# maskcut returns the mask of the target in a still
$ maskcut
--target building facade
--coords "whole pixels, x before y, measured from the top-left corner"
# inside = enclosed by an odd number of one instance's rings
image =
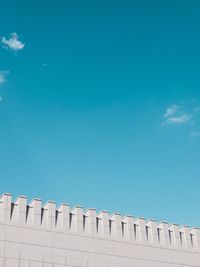
[[[110,215],[105,211],[101,211],[98,215],[94,209],[89,209],[85,211],[79,206],[72,208],[65,204],[56,207],[55,202],[51,201],[42,206],[41,199],[34,199],[28,204],[26,197],[20,196],[13,203],[11,194],[3,194],[0,199],[0,267],[200,267],[200,230],[197,228],[191,228],[174,224],[169,225],[165,222],[158,223],[153,220],[146,221],[142,218],[134,218],[131,216],[126,216],[122,218],[120,214],[116,213]]]

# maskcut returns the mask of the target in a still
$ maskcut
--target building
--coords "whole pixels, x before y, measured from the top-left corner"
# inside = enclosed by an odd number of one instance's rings
[[[122,218],[120,214],[116,213],[110,216],[107,211],[101,211],[98,215],[94,209],[89,209],[84,212],[82,207],[78,206],[71,209],[67,204],[61,204],[58,208],[54,201],[48,201],[43,207],[40,199],[34,199],[28,204],[26,197],[21,196],[13,203],[11,194],[3,194],[0,199],[0,266],[3,267],[200,267],[200,230],[196,228],[191,229],[187,226],[181,227],[175,224],[170,225],[165,222],[158,223],[153,220],[146,221],[142,218],[134,218],[131,216],[126,216]]]

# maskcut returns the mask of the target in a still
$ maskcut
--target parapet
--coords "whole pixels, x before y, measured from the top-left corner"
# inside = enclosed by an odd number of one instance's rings
[[[12,201],[12,194],[6,193],[0,197],[0,224],[16,225],[26,227],[38,228],[39,227],[47,231],[53,231],[90,236],[94,237],[114,240],[122,242],[130,242],[139,243],[146,246],[166,247],[174,249],[197,251],[200,251],[200,228],[191,228],[187,226],[180,226],[176,224],[169,224],[166,222],[158,222],[154,220],[149,220],[147,221],[143,218],[135,218],[129,215],[123,217],[118,213],[114,213],[111,215],[106,211],[102,211],[98,213],[92,208],[85,211],[80,205],[72,208],[67,204],[62,204],[57,208],[55,201],[49,201],[43,205],[41,200],[36,198],[29,203],[27,202],[27,198],[24,196],[20,196],[14,201]]]

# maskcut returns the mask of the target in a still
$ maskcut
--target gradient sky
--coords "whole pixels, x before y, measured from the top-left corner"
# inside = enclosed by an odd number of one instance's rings
[[[110,212],[117,211],[128,214],[194,226],[200,226],[200,15],[200,1],[168,0],[159,1],[153,0],[122,1],[100,0],[83,1],[69,0],[48,1],[2,0],[0,16],[0,172],[1,192],[11,192],[15,197],[19,194],[28,196],[29,200],[33,197],[39,197],[46,201],[50,198],[58,203],[65,202],[72,205],[79,204],[99,210],[106,209]]]

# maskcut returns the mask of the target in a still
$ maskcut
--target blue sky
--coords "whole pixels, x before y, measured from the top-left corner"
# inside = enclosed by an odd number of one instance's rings
[[[12,192],[15,198],[18,194],[27,195],[30,201],[32,197],[40,197],[45,201],[51,198],[58,203],[82,204],[85,208],[94,207],[98,210],[118,211],[124,214],[128,214],[194,226],[200,226],[200,214],[199,210],[200,196],[200,18],[200,2],[195,0],[191,1],[178,0],[168,1],[145,0],[131,1],[112,1],[108,0],[78,1],[70,0],[48,1],[2,0],[1,5],[0,29],[0,175],[2,192]]]

